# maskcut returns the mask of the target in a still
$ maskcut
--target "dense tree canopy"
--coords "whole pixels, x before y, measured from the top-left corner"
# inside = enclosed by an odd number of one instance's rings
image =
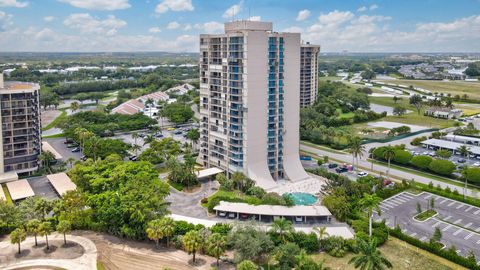
[[[190,105],[183,103],[177,102],[173,102],[175,103],[167,104],[165,105],[161,112],[162,116],[166,117],[172,122],[176,124],[180,124],[188,122],[194,115],[194,113],[190,106]]]

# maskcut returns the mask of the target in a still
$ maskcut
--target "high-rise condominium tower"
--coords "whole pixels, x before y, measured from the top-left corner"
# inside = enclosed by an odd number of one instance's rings
[[[318,86],[318,55],[320,51],[320,45],[313,45],[307,42],[307,43],[301,45],[300,62],[300,107],[306,107],[312,105],[315,101],[317,96]]]
[[[0,105],[1,125],[0,140],[3,144],[0,148],[0,174],[8,172],[15,172],[19,174],[28,174],[38,169],[38,156],[41,151],[39,94],[40,87],[38,84],[19,82],[3,82],[3,75],[0,71]]]
[[[256,181],[259,186],[269,189],[276,186],[276,180],[283,179],[298,181],[309,177],[304,170],[299,160],[299,139],[300,33],[280,33],[272,31],[272,22],[236,21],[225,23],[225,34],[200,36],[200,80],[201,146],[200,159],[206,167],[217,167],[223,169],[230,174],[239,171]]]

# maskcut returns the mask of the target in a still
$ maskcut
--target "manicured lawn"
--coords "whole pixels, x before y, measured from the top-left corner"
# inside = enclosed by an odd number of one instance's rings
[[[341,154],[345,154],[345,152],[339,151],[325,146],[319,145],[306,141],[300,141],[301,144],[315,148],[326,151],[333,153]]]
[[[41,137],[45,139],[48,138],[58,138],[65,137],[65,134],[61,133],[59,134],[51,135],[47,136],[43,136]]]
[[[341,80],[342,77],[334,76],[327,76],[325,77],[319,77],[319,81],[334,81]]]
[[[54,119],[51,123],[46,126],[42,128],[42,131],[45,131],[54,127],[55,127],[56,123],[57,125],[59,121],[66,118],[67,117],[66,108],[62,108],[64,109],[60,109],[61,113],[61,114]]]
[[[6,186],[5,185],[1,185],[2,188],[4,192],[6,199],[8,203],[13,204],[13,202],[11,198],[10,194]]]
[[[344,113],[341,112],[341,109],[337,109],[337,110],[339,113],[339,118],[345,118],[349,119],[354,117],[356,115],[352,112]]]
[[[478,114],[480,113],[480,104],[474,104],[458,103],[454,103],[455,108],[461,109],[463,111],[463,115],[466,116],[468,116]]]
[[[402,80],[388,81],[383,81],[387,83],[392,83],[404,85],[408,86],[411,85],[425,89],[430,90],[433,94],[434,92],[445,93],[449,93],[453,96],[458,95],[462,96],[463,94],[467,94],[470,98],[480,99],[480,82],[451,81],[446,81],[424,80]]]
[[[417,248],[395,238],[391,237],[384,245],[379,248],[382,253],[393,265],[393,269],[404,270],[422,270],[426,269],[433,270],[464,269],[466,269],[442,258],[423,250]],[[342,258],[336,258],[324,253],[311,256],[318,261],[325,260],[323,267],[329,267],[333,270],[351,270],[356,269],[351,265],[347,262],[355,255],[349,254]]]
[[[423,212],[414,216],[414,220],[415,219],[419,221],[423,221],[427,220],[427,219],[432,217],[437,214],[437,212],[433,210],[427,210]]]
[[[238,191],[228,191],[222,190],[220,189],[208,198],[208,200],[211,200],[217,197],[223,197],[232,199],[240,199],[250,204],[260,204],[261,200],[256,197],[248,195],[246,195]],[[207,203],[202,203],[202,207],[207,207]]]

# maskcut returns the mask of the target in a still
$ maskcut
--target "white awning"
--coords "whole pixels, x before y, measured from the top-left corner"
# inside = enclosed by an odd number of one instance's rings
[[[6,183],[7,188],[13,201],[23,199],[34,196],[35,194],[27,180],[23,179],[24,180],[20,180]]]
[[[224,171],[220,169],[215,167],[211,167],[213,168],[210,168],[198,171],[196,174],[196,175],[198,179],[203,178],[204,178],[218,174],[223,172]]]
[[[76,190],[76,185],[71,180],[67,174],[63,173],[59,173],[55,174],[47,175],[47,178],[50,182],[59,195],[61,196],[68,191],[75,190]]]
[[[285,206],[271,205],[252,205],[244,203],[234,203],[222,201],[213,209],[217,211],[240,213],[259,215],[272,216],[307,216],[311,217],[316,216],[331,216],[330,211],[326,207],[318,205],[304,206],[300,205],[289,207]]]

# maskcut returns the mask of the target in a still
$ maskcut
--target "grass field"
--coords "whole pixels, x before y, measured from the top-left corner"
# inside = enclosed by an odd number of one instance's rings
[[[393,265],[393,269],[400,270],[421,270],[425,269],[434,270],[462,269],[466,269],[442,258],[423,250],[417,248],[395,238],[391,237],[383,246],[379,248],[382,253]],[[353,254],[349,254],[342,258],[336,258],[324,253],[312,256],[318,261],[324,260],[324,267],[328,267],[334,270],[351,270],[356,269],[351,265],[347,263],[353,256]]]
[[[399,79],[401,80],[389,81],[384,81],[382,82],[400,84],[409,86],[410,85],[428,90],[432,92],[446,93],[450,93],[452,96],[456,95],[460,95],[467,94],[470,98],[480,99],[480,82],[451,81],[422,80],[407,80]]]
[[[45,131],[50,129],[56,126],[61,120],[66,118],[67,116],[66,108],[62,108],[64,109],[60,109],[61,113],[60,115],[56,117],[53,121],[44,127],[43,126],[42,131]]]

